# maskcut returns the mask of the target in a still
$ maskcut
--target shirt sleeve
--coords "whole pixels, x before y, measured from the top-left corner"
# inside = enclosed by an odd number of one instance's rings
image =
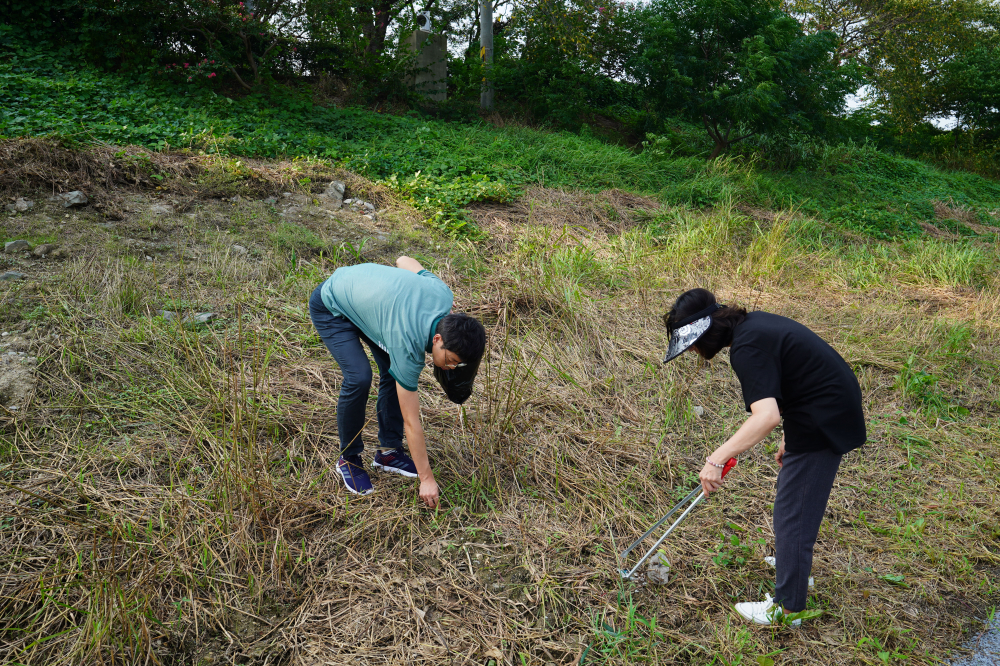
[[[740,382],[745,404],[746,411],[750,412],[753,403],[766,398],[773,398],[780,404],[783,398],[781,391],[781,373],[780,360],[773,355],[756,347],[743,345],[730,353],[730,363]]]
[[[404,389],[415,392],[418,390],[418,381],[420,374],[424,368],[424,364],[416,361],[403,351],[390,350],[390,365],[388,372]]]
[[[439,282],[444,286],[444,282],[437,276],[433,273],[428,270],[424,269],[417,273],[418,276],[423,277],[430,278]]]

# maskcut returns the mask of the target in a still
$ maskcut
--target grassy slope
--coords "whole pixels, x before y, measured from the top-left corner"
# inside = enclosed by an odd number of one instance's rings
[[[781,215],[766,223],[723,207],[706,216],[675,208],[639,216],[627,196],[570,194],[535,187],[518,204],[475,211],[491,240],[478,245],[457,244],[428,232],[409,207],[388,203],[375,224],[345,211],[333,217],[301,200],[296,210],[248,199],[262,178],[295,170],[279,163],[246,178],[243,202],[197,202],[185,214],[153,215],[145,199],[128,194],[126,219],[101,228],[95,212],[66,213],[37,196],[43,209],[4,220],[7,236],[58,241],[71,255],[65,261],[3,257],[4,265],[29,274],[27,283],[0,283],[0,329],[15,331],[4,343],[39,355],[40,384],[31,408],[0,414],[3,519],[0,524],[2,660],[25,663],[138,663],[151,654],[167,663],[443,663],[574,663],[585,653],[585,664],[755,664],[766,655],[777,663],[931,663],[962,640],[962,628],[997,599],[1000,525],[997,507],[999,265],[993,244],[919,239],[893,243],[859,243],[824,225]],[[726,490],[705,505],[665,544],[673,579],[667,587],[637,587],[619,580],[614,554],[689,488],[706,452],[742,422],[737,386],[724,358],[704,369],[688,357],[666,367],[658,363],[666,338],[657,318],[677,291],[697,284],[714,288],[723,299],[796,317],[828,339],[855,368],[863,388],[872,441],[846,460],[819,539],[811,607],[824,613],[800,632],[769,631],[740,623],[730,604],[769,591],[770,507],[775,436],[743,459]],[[490,352],[463,420],[425,374],[422,385],[425,425],[445,504],[436,514],[419,507],[410,481],[379,476],[376,495],[349,498],[332,475],[338,371],[312,330],[303,305],[312,287],[338,266],[363,260],[390,261],[401,252],[417,255],[455,287],[458,305],[482,317],[491,330]],[[216,311],[221,318],[209,328],[183,329],[152,315],[160,308]],[[352,177],[352,192],[391,203],[387,193]],[[165,181],[167,199],[192,190],[181,181]],[[252,251],[246,260],[229,253],[237,241]]]
[[[180,146],[245,155],[322,156],[382,181],[420,203],[475,172],[522,189],[521,200],[471,211],[490,237],[476,245],[447,240],[419,223],[423,213],[352,176],[353,191],[390,204],[375,225],[348,213],[333,218],[308,206],[287,214],[264,202],[260,182],[280,174],[281,189],[303,190],[333,173],[321,163],[269,164],[255,172],[230,160],[202,158],[198,182],[161,181],[165,196],[193,202],[185,214],[156,217],[134,193],[117,191],[125,219],[100,228],[101,216],[49,208],[3,220],[4,239],[55,240],[70,252],[63,262],[3,256],[1,268],[28,272],[28,283],[0,283],[0,326],[40,359],[40,387],[31,409],[0,415],[0,473],[5,483],[0,557],[4,661],[39,663],[143,660],[149,652],[174,663],[215,663],[239,658],[303,663],[357,656],[362,663],[569,662],[586,653],[586,664],[755,663],[766,654],[780,663],[930,663],[960,641],[970,615],[996,603],[999,525],[996,501],[999,263],[993,242],[1000,191],[996,183],[857,148],[823,150],[796,173],[774,174],[739,162],[656,159],[578,136],[383,116],[364,112],[173,94],[90,72],[33,72],[0,65],[0,135],[54,135],[80,141]],[[674,582],[661,589],[621,584],[613,554],[687,489],[706,451],[739,424],[738,389],[724,361],[701,369],[688,358],[664,368],[656,361],[665,341],[657,318],[678,291],[698,284],[716,289],[722,298],[796,317],[817,330],[853,364],[864,389],[872,442],[846,461],[817,550],[815,607],[825,614],[799,633],[745,627],[731,612],[731,602],[768,591],[769,499],[774,486],[773,438],[743,460],[727,491],[703,507],[666,545]],[[348,499],[330,474],[338,371],[313,333],[302,305],[312,287],[337,266],[364,260],[389,261],[402,252],[418,255],[455,287],[458,302],[491,326],[491,350],[464,421],[425,377],[425,423],[447,504],[438,515],[421,509],[408,482],[382,478],[372,498]],[[180,329],[149,314],[161,308],[218,311],[221,321],[206,330]],[[682,205],[640,215],[627,195],[594,192],[612,187],[652,195],[665,204],[717,205],[704,215]],[[916,237],[920,220],[969,237]],[[411,190],[397,184],[418,170],[441,179]],[[212,188],[245,198],[236,204],[196,199]],[[252,249],[247,261],[228,254],[235,241]],[[773,214],[791,205],[819,219]],[[1,186],[43,202],[44,193]],[[875,242],[853,231],[904,239]],[[471,198],[460,186],[451,204]]]
[[[87,70],[60,70],[45,59],[0,63],[0,136],[55,136],[77,141],[143,145],[155,149],[169,147],[269,157],[318,157],[339,162],[354,171],[377,180],[396,175],[401,183],[417,172],[439,179],[409,192],[427,210],[441,207],[433,202],[445,191],[446,207],[461,205],[474,198],[509,199],[508,188],[461,190],[448,197],[448,184],[477,173],[516,188],[529,184],[592,189],[618,188],[655,195],[667,203],[707,206],[731,199],[743,205],[771,208],[792,206],[846,228],[884,237],[921,234],[920,222],[932,223],[966,235],[990,234],[1000,209],[1000,183],[967,174],[942,172],[915,161],[892,157],[864,147],[820,148],[804,156],[795,174],[770,173],[741,162],[722,162],[707,166],[700,158],[673,159],[605,144],[593,138],[512,127],[502,128],[441,122],[408,116],[396,117],[359,110],[318,107],[301,98],[277,90],[269,98],[255,97],[234,101],[186,84],[145,84]],[[953,210],[945,208],[935,202],[948,202]]]

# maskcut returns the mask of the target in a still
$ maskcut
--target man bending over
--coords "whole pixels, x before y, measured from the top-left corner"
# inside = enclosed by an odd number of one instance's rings
[[[462,313],[451,313],[453,294],[446,284],[410,257],[398,257],[395,268],[371,263],[339,268],[312,293],[308,306],[315,328],[342,371],[343,381],[338,401],[337,418],[340,446],[339,472],[349,492],[366,496],[374,489],[361,457],[364,445],[360,434],[366,422],[366,409],[373,371],[361,343],[368,345],[380,373],[377,403],[378,442],[372,468],[420,480],[419,496],[431,509],[438,506],[439,489],[430,467],[420,416],[417,380],[425,364],[425,353],[432,356],[436,376],[453,402],[463,402],[471,392],[471,386],[485,347],[485,330],[478,320]],[[403,448],[404,432],[409,448],[409,456]]]

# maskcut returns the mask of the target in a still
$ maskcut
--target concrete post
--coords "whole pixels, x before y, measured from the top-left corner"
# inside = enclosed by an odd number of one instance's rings
[[[445,34],[434,34],[421,30],[416,30],[405,38],[404,46],[417,55],[415,65],[418,71],[412,76],[407,79],[407,83],[416,91],[429,99],[437,101],[445,101],[447,97],[447,39]]]
[[[483,81],[481,96],[481,108],[485,110],[492,110],[494,106],[494,94],[491,68],[493,63],[493,13],[492,0],[482,0],[480,17],[481,49],[481,60],[486,72]]]

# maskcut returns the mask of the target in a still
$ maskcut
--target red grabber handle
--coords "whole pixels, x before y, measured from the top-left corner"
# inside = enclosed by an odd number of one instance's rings
[[[737,464],[737,460],[735,457],[729,459],[725,464],[721,474],[723,479],[727,475],[730,470],[734,468]]]

